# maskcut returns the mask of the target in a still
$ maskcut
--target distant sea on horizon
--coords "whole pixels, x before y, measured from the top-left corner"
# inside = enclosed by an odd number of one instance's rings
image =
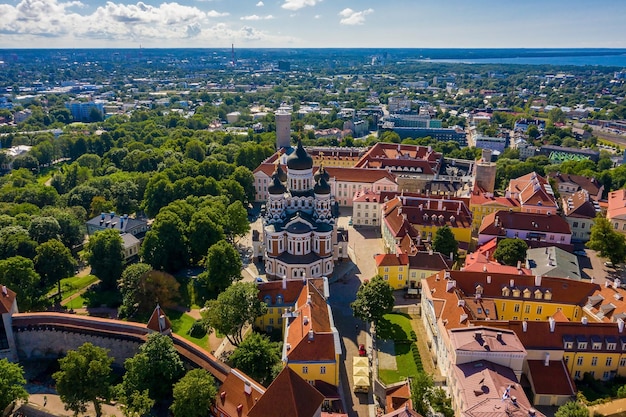
[[[523,65],[543,65],[566,66],[590,66],[619,67],[626,68],[626,54],[621,55],[591,56],[554,56],[532,57],[515,57],[499,58],[495,57],[489,58],[467,59],[420,59],[419,62],[446,63],[481,64],[500,64]]]

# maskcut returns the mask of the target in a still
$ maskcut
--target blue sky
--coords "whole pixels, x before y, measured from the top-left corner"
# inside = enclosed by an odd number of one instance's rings
[[[237,47],[310,47],[495,48],[519,47],[626,48],[626,2],[619,0],[526,0],[522,1],[500,0],[231,0],[182,0],[167,2],[155,0],[134,1],[120,0],[0,0],[0,48],[7,48],[158,47],[229,47],[232,42]]]

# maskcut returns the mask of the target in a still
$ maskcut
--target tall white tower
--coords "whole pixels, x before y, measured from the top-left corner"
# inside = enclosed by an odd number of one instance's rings
[[[291,146],[291,113],[285,111],[279,110],[275,115],[276,129],[277,149],[283,148],[287,148]]]

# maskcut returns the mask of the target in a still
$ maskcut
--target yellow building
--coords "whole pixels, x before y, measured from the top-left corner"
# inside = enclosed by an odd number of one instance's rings
[[[408,288],[410,294],[417,294],[422,279],[438,271],[451,268],[452,262],[448,260],[441,254],[437,252],[417,251],[409,254],[380,254],[375,256],[375,260],[377,268],[377,273],[396,290]]]
[[[329,294],[327,279],[308,279],[305,286],[302,280],[287,280],[259,283],[259,298],[268,304],[268,312],[254,322],[256,327],[269,330],[282,326],[284,340],[282,358],[283,364],[293,370],[301,377],[312,384],[319,380],[337,387],[339,382],[339,360],[341,353],[341,348],[338,332],[333,323],[332,313],[327,302]]]
[[[480,188],[477,184],[474,189],[470,198],[470,210],[472,214],[472,230],[476,232],[479,230],[483,220],[488,214],[501,210],[506,210],[521,211],[521,207],[518,200],[507,197],[496,197],[493,193],[489,193]]]

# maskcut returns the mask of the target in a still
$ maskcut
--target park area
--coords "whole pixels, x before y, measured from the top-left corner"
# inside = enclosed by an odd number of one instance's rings
[[[414,376],[419,371],[423,370],[421,359],[416,343],[417,339],[416,335],[412,328],[410,316],[403,314],[391,313],[393,314],[386,314],[378,324],[377,332],[378,356],[378,372],[380,380],[386,384],[391,384],[405,380],[410,376]]]

